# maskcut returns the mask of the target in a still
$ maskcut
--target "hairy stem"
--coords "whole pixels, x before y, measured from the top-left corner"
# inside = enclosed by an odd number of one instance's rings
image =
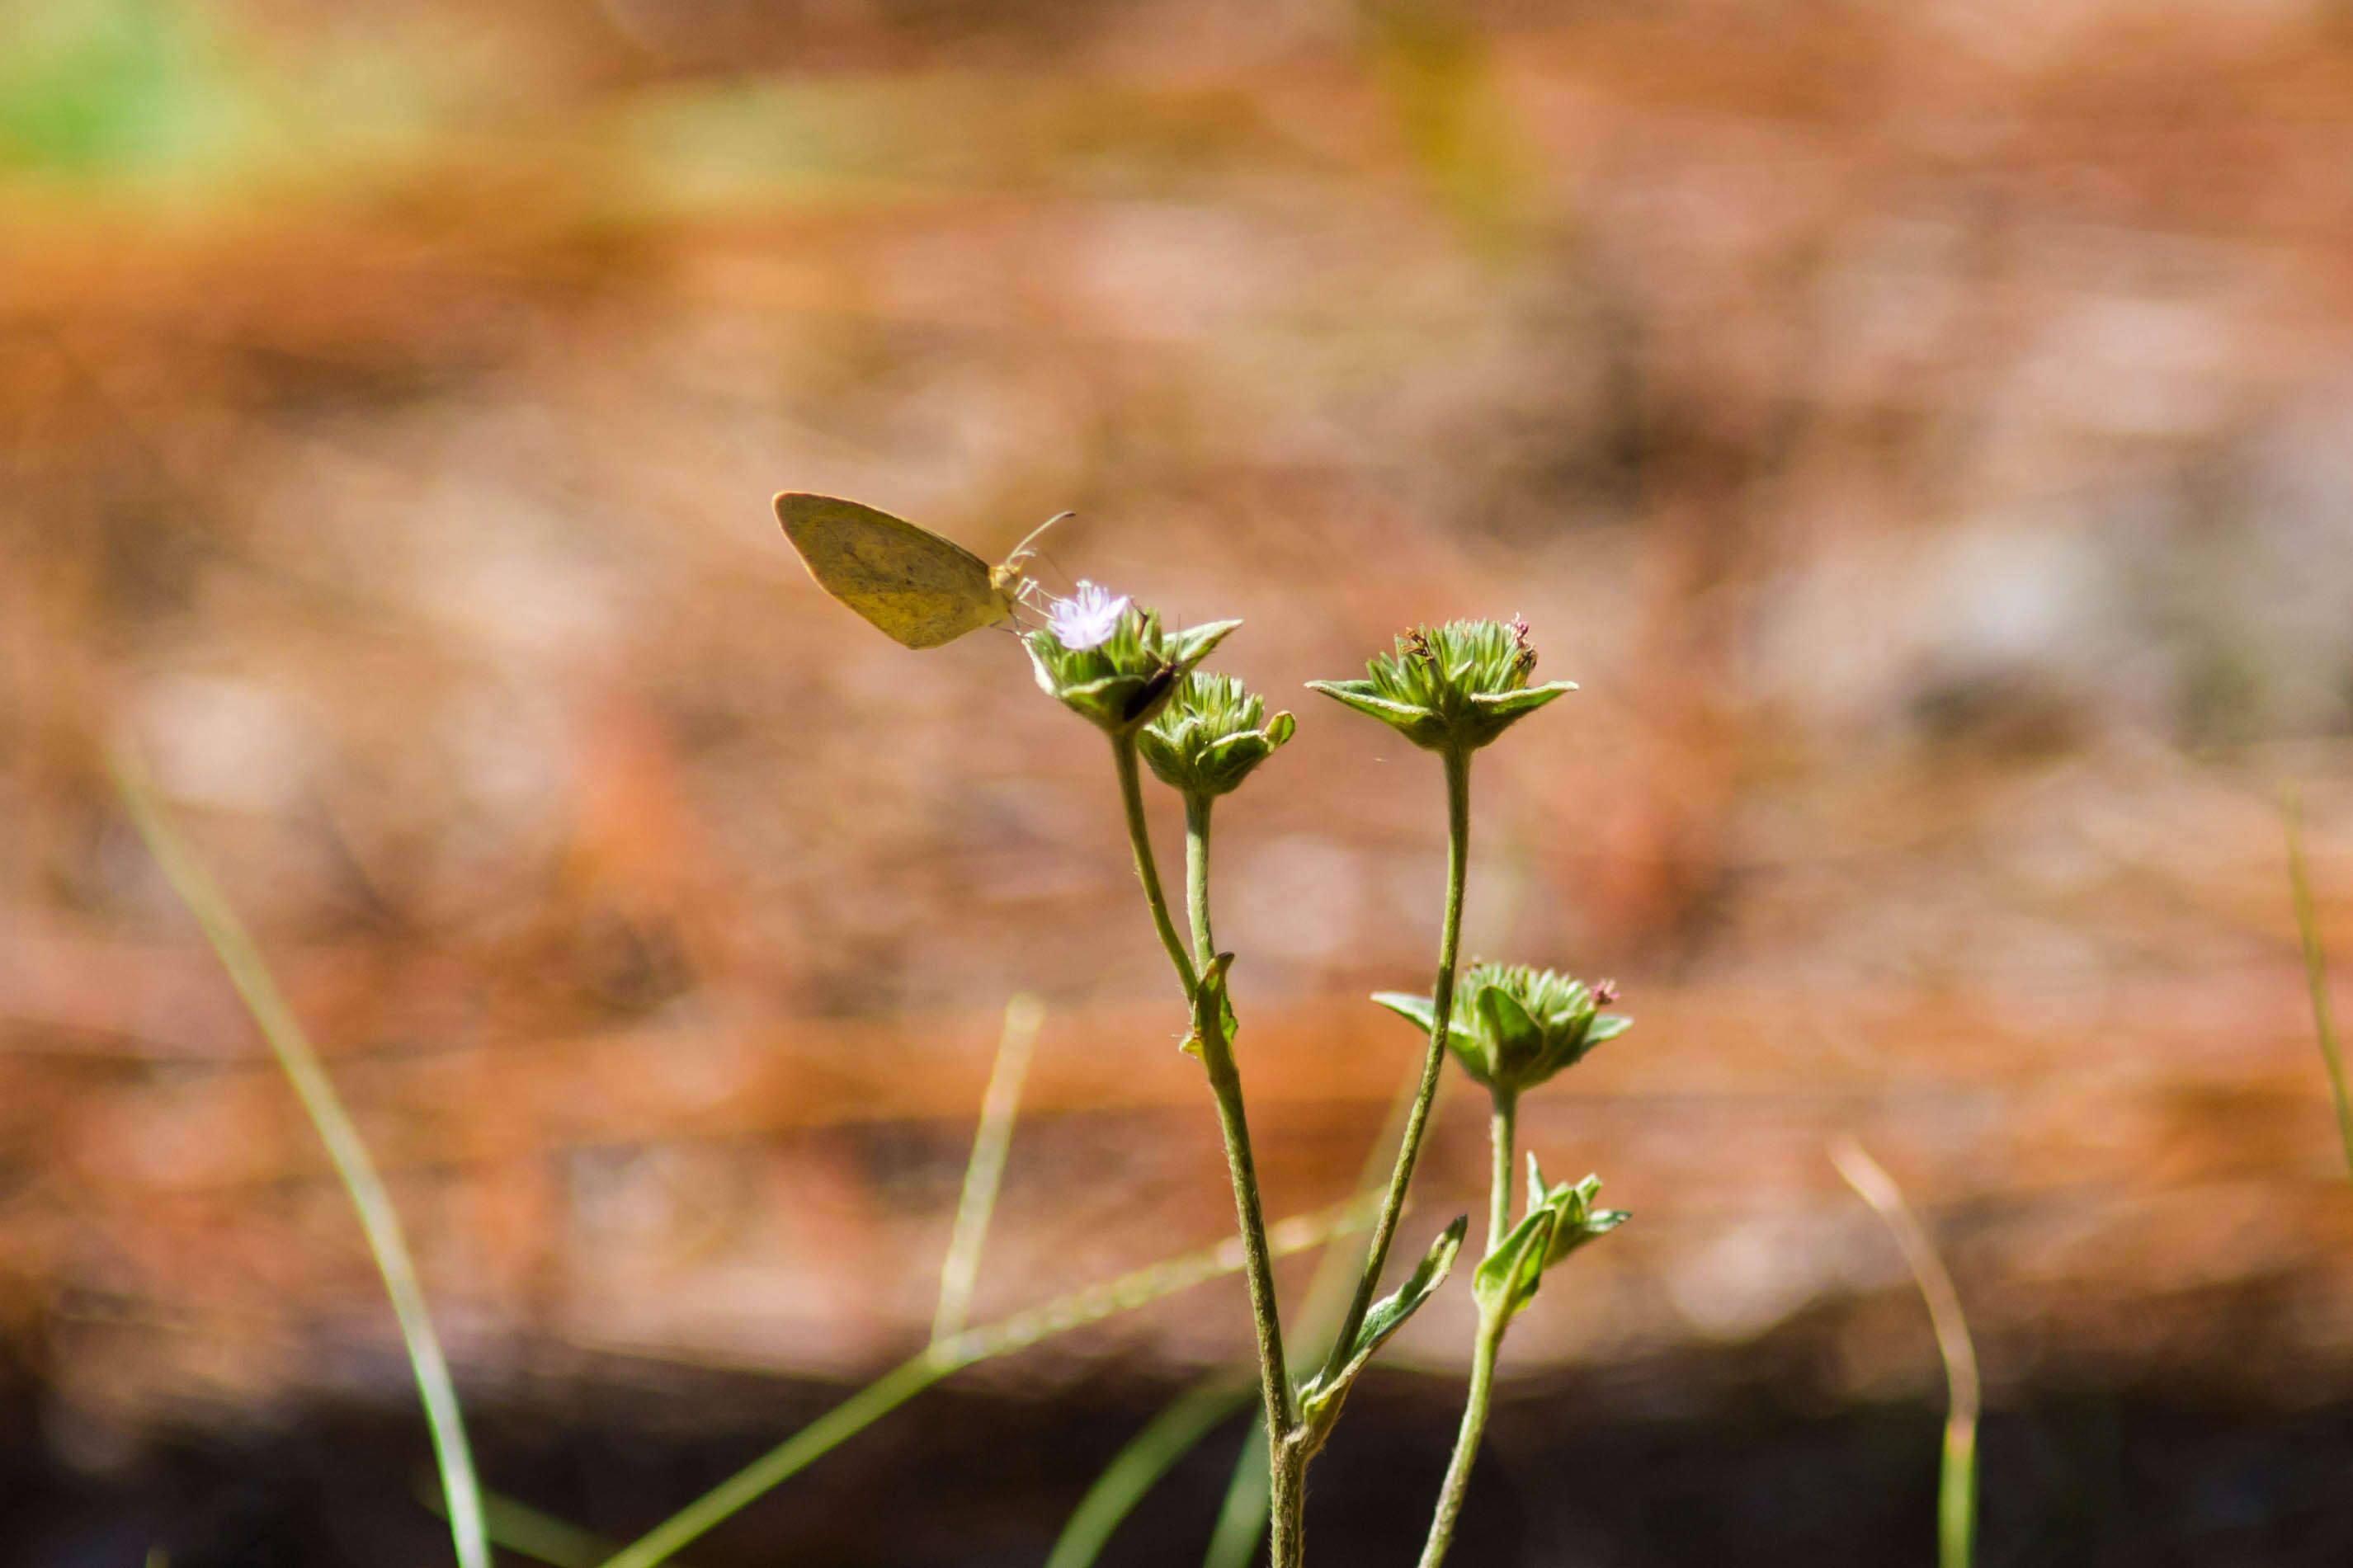
[[[1428,1541],[1419,1562],[1419,1568],[1438,1568],[1449,1549],[1463,1500],[1488,1411],[1494,1366],[1507,1321],[1504,1311],[1482,1312],[1464,1415],[1452,1458],[1441,1489]]]
[[[1211,926],[1208,893],[1209,843],[1212,797],[1189,794],[1186,795],[1187,900],[1195,963],[1199,970],[1206,971],[1217,953]]]
[[[1137,749],[1132,737],[1114,734],[1112,742],[1135,867],[1158,935],[1179,978],[1189,1005],[1198,984],[1197,973],[1172,920],[1159,878],[1143,805]]]
[[[1431,1531],[1421,1561],[1421,1568],[1436,1568],[1450,1546],[1488,1412],[1493,1368],[1508,1317],[1500,1310],[1482,1312],[1463,1418],[1433,1517]],[[1493,1257],[1509,1228],[1517,1094],[1510,1089],[1494,1090],[1491,1121],[1491,1177],[1487,1255]]]
[[[1247,1263],[1247,1277],[1261,1367],[1270,1457],[1273,1458],[1296,1424],[1264,1226],[1261,1193],[1247,1120],[1242,1086],[1222,1017],[1222,1007],[1196,1006],[1199,1053],[1216,1101]],[[1215,959],[1208,901],[1211,797],[1188,794],[1186,797],[1188,910],[1198,972],[1207,973]],[[1281,1563],[1285,1544],[1295,1548],[1295,1531],[1287,1536],[1279,1527],[1276,1561]]]
[[[1470,752],[1444,752],[1449,812],[1448,884],[1438,967],[1432,993],[1432,1027],[1422,1074],[1352,1304],[1331,1350],[1324,1374],[1333,1375],[1345,1363],[1377,1291],[1419,1154],[1446,1051],[1459,956],[1460,928],[1466,875],[1469,826]]]
[[[1486,1252],[1492,1256],[1509,1228],[1517,1095],[1515,1090],[1499,1089],[1493,1095],[1491,1121],[1491,1184]]]

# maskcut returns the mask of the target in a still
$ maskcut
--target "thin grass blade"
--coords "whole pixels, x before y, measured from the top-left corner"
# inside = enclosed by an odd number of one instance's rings
[[[951,1238],[944,1261],[932,1337],[934,1342],[954,1337],[966,1327],[982,1250],[991,1221],[1026,1076],[1045,1015],[1041,1000],[1024,992],[1008,999],[999,1042],[967,1165]]]
[[[456,1393],[396,1210],[353,1121],[248,931],[171,823],[142,766],[126,752],[111,757],[111,771],[132,821],[179,900],[192,913],[280,1066],[322,1142],[355,1211],[389,1297],[424,1406],[460,1568],[489,1568],[491,1560],[480,1489]]]
[[[1227,1368],[1176,1396],[1108,1464],[1071,1514],[1046,1563],[1045,1568],[1089,1568],[1130,1511],[1185,1454],[1258,1395],[1256,1383],[1243,1371]],[[1248,1445],[1263,1452],[1263,1442]]]
[[[1177,1257],[1060,1297],[1043,1305],[932,1343],[607,1560],[603,1568],[656,1568],[691,1542],[876,1420],[954,1372],[1165,1298],[1243,1268],[1242,1246],[1237,1237],[1214,1247]],[[1278,1257],[1303,1250],[1368,1222],[1367,1205],[1355,1198],[1328,1209],[1284,1221],[1269,1228],[1269,1247]]]
[[[1957,1290],[1931,1241],[1894,1180],[1850,1136],[1833,1142],[1828,1152],[1842,1177],[1879,1215],[1898,1245],[1928,1310],[1948,1381],[1948,1408],[1939,1485],[1938,1530],[1940,1568],[1968,1568],[1973,1557],[1978,1488],[1976,1437],[1982,1394],[1974,1348]]]
[[[2303,846],[2300,806],[2294,794],[2283,798],[2282,810],[2286,843],[2291,889],[2317,1038],[2332,1091],[2340,1140],[2349,1174],[2353,1174],[2353,1099],[2348,1099],[2347,1077],[2333,1023],[2327,968]]]

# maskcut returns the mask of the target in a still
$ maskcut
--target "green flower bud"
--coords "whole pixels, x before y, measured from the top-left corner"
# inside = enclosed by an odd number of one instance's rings
[[[1618,998],[1614,983],[1605,980],[1596,988],[1549,970],[1477,963],[1465,973],[1455,999],[1446,1044],[1470,1076],[1494,1093],[1514,1095],[1539,1085],[1631,1026],[1631,1019],[1598,1011]],[[1373,999],[1429,1031],[1435,1024],[1431,998],[1383,992]]]
[[[1170,700],[1137,736],[1138,748],[1156,777],[1187,796],[1213,797],[1233,791],[1261,761],[1290,739],[1296,726],[1290,712],[1278,712],[1271,721],[1264,719],[1264,699],[1246,691],[1241,681],[1229,675],[1193,673],[1186,677]]]
[[[1493,742],[1512,723],[1576,687],[1571,681],[1528,687],[1536,660],[1525,621],[1459,621],[1417,629],[1397,638],[1394,651],[1370,659],[1366,680],[1309,682],[1310,687],[1392,726],[1419,746],[1433,751],[1470,752]]]
[[[1483,1313],[1501,1313],[1507,1321],[1535,1299],[1543,1273],[1592,1239],[1615,1228],[1631,1216],[1626,1212],[1593,1207],[1601,1182],[1592,1173],[1577,1183],[1547,1187],[1533,1153],[1529,1154],[1528,1207],[1522,1220],[1493,1247],[1473,1274],[1473,1295]]]
[[[1122,610],[1109,636],[1081,647],[1067,647],[1051,627],[1032,630],[1022,637],[1041,689],[1113,735],[1134,735],[1168,702],[1191,670],[1240,621],[1219,621],[1170,634],[1163,630],[1157,612],[1131,605]]]

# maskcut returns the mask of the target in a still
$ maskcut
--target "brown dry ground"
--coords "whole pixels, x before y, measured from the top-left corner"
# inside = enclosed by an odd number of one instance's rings
[[[1104,580],[1189,618],[1245,618],[1217,660],[1300,710],[1301,734],[1220,816],[1220,939],[1236,949],[1244,1066],[1278,1212],[1342,1192],[1413,1047],[1364,992],[1425,985],[1443,860],[1436,767],[1304,692],[1422,617],[1522,612],[1570,697],[1482,759],[1469,940],[1477,952],[1616,974],[1639,1026],[1527,1107],[1525,1142],[1638,1214],[1514,1332],[1512,1369],[1687,1368],[1698,1404],[1753,1374],[1834,1403],[1933,1394],[1934,1350],[1893,1250],[1822,1154],[1855,1131],[1905,1183],[1952,1262],[1996,1392],[2117,1379],[2294,1405],[2343,1401],[2353,1380],[2353,1211],[2300,988],[2274,796],[2301,784],[2330,942],[2353,956],[2353,34],[2323,8],[2017,6],[1911,16],[1781,5],[1358,18],[1134,7],[955,28],[929,14],[506,8],[496,29],[426,5],[386,12],[383,48],[427,80],[451,37],[449,101],[403,139],[346,146],[301,74],[341,45],[301,9],[232,13],[288,133],[196,192],[17,172],[0,195],[0,1331],[43,1384],[54,1440],[99,1465],[151,1426],[401,1385],[379,1294],[338,1189],[258,1043],[110,800],[103,749],[139,745],[270,952],[393,1181],[465,1382],[488,1391],[607,1353],[829,1377],[881,1365],[919,1337],[1002,998],[1028,988],[1053,1009],[980,1291],[985,1314],[1218,1236],[1228,1220],[1211,1122],[1131,879],[1102,743],[1038,695],[1009,638],[905,654],[822,598],[765,512],[777,487],[857,494],[995,552],[1059,508],[1050,580]],[[1239,1291],[1214,1288],[1021,1363],[1049,1384],[1109,1355],[1189,1366],[1242,1351]],[[1409,1235],[1481,1201],[1482,1117],[1455,1086]],[[1411,1364],[1455,1364],[1469,1320],[1457,1290],[1402,1342]]]

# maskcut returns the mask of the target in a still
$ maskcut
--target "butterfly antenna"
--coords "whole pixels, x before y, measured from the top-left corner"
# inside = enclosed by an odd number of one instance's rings
[[[1007,558],[1006,565],[1018,567],[1037,553],[1033,546],[1033,542],[1057,523],[1076,515],[1074,511],[1065,510],[1050,517],[1024,537]]]

